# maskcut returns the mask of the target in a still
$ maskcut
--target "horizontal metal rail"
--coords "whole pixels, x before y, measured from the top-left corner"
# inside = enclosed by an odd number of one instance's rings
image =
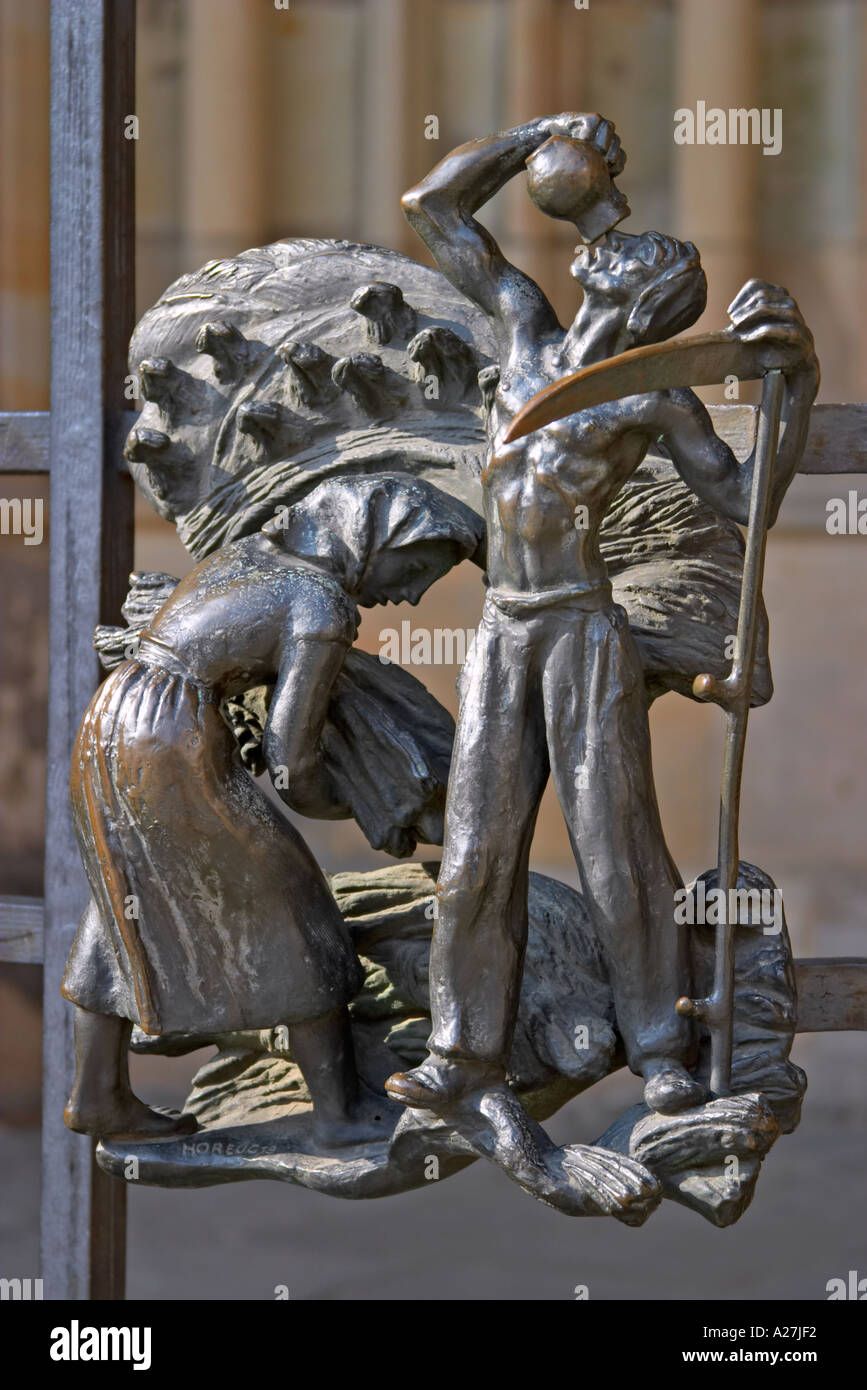
[[[0,962],[39,964],[43,961],[44,900],[39,898],[4,895],[0,897]]]
[[[803,958],[795,961],[798,999],[797,1006],[797,1032],[867,1031],[867,959],[855,957]]]
[[[0,474],[49,474],[49,412],[0,412]],[[138,417],[136,411],[109,411],[106,415],[107,450],[116,458],[119,472],[129,471],[122,451],[126,436]]]
[[[812,407],[810,430],[798,473],[812,475],[858,474],[867,472],[867,404],[822,404]],[[48,473],[48,412],[0,412],[0,473]],[[709,410],[716,429],[737,453],[749,453],[755,435],[757,407],[750,405],[710,405]],[[127,470],[122,451],[123,441],[137,419],[137,411],[110,412],[108,422],[108,446],[116,455],[121,472]]]
[[[838,958],[808,958],[795,960],[798,1003],[797,1008],[797,1032],[867,1031],[867,958],[842,957]],[[0,961],[23,963],[40,963],[42,959],[44,902],[37,898],[0,896]]]

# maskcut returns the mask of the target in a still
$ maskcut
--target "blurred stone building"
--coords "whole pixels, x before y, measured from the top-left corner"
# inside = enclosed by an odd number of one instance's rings
[[[137,139],[138,307],[142,312],[176,275],[209,259],[284,236],[346,237],[425,256],[399,212],[399,194],[459,141],[542,113],[597,109],[614,120],[630,158],[622,180],[634,211],[626,230],[656,228],[698,243],[711,290],[704,328],[723,326],[726,306],[745,279],[754,275],[788,285],[813,328],[823,369],[821,401],[855,401],[867,398],[867,121],[867,6],[859,0],[594,0],[583,10],[569,0],[294,0],[286,9],[268,0],[139,0]],[[857,916],[867,882],[864,851],[867,811],[866,539],[827,535],[825,501],[843,490],[834,480],[798,479],[769,545],[767,593],[777,696],[752,722],[744,791],[742,855],[766,868],[783,888],[799,952],[832,954]],[[48,0],[0,0],[0,410],[48,407]],[[24,548],[21,537],[0,537],[0,741],[0,891],[36,895],[41,891],[44,701],[47,668],[47,544]],[[655,758],[663,815],[673,852],[686,874],[714,862],[722,728],[719,713],[669,694],[652,712]],[[510,257],[540,281],[562,316],[574,313],[576,291],[566,271],[573,235],[534,210],[519,181],[495,200],[486,218]],[[38,1027],[35,974],[6,966],[0,989],[10,1023],[0,1038],[1,1104],[23,1118],[35,1108]],[[780,109],[783,147],[768,157],[760,145],[682,146],[674,143],[674,111],[709,106]],[[411,615],[413,626],[474,627],[481,606],[480,579],[464,565],[411,612],[367,615],[362,638],[375,650],[380,629]],[[329,871],[377,860],[354,826],[305,824],[304,832]],[[136,566],[180,573],[190,565],[171,528],[139,508]],[[574,868],[556,802],[548,793],[537,831],[534,864],[574,882]],[[420,673],[452,709],[455,667]],[[36,496],[34,480],[5,475],[3,495]]]

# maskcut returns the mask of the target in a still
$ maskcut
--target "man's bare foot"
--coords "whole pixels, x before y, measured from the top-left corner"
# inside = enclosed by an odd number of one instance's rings
[[[436,1153],[444,1138],[443,1122],[474,1153],[493,1162],[532,1196],[572,1216],[610,1215],[629,1225],[640,1225],[661,1202],[662,1187],[648,1168],[630,1156],[593,1146],[579,1145],[557,1148],[545,1130],[531,1117],[511,1088],[502,1081],[481,1087],[462,1101],[454,1102],[447,1115],[436,1121],[429,1117],[427,1130],[413,1131],[413,1125],[426,1122],[408,1112],[399,1126],[391,1152],[400,1164],[419,1164],[431,1153]]]
[[[319,1145],[326,1149],[340,1148],[372,1143],[385,1143],[390,1139],[397,1119],[401,1113],[392,1101],[367,1089],[362,1083],[361,1092],[357,1100],[350,1108],[346,1117],[332,1118],[317,1116],[314,1106],[313,1125],[314,1137]]]
[[[648,1108],[659,1113],[670,1115],[697,1107],[707,1100],[708,1093],[705,1087],[690,1074],[683,1064],[672,1059],[663,1058],[647,1061],[641,1070],[645,1081],[644,1100]]]
[[[393,1099],[411,1107],[436,1112],[449,1107],[475,1091],[505,1083],[502,1069],[494,1064],[460,1059],[447,1059],[431,1053],[422,1064],[408,1072],[393,1074],[385,1083],[386,1091]]]
[[[194,1116],[151,1108],[132,1094],[100,1105],[86,1106],[71,1098],[64,1111],[64,1121],[69,1129],[101,1138],[133,1142],[142,1142],[190,1135],[199,1128]]]

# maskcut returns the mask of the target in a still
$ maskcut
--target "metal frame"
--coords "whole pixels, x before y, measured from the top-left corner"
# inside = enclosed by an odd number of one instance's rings
[[[47,449],[51,481],[50,597],[45,886],[44,904],[13,900],[0,915],[0,950],[4,959],[42,959],[44,966],[42,1197],[41,1219],[44,1292],[49,1299],[118,1299],[124,1296],[126,1189],[95,1166],[93,1141],[66,1130],[61,1115],[73,1076],[72,1014],[59,994],[60,979],[87,893],[68,808],[68,771],[77,725],[100,676],[91,637],[96,623],[116,617],[133,559],[133,501],[131,480],[117,469],[117,412],[123,411],[127,345],[134,321],[134,144],[124,138],[124,116],[134,111],[135,0],[51,0],[51,411],[3,416],[0,427],[4,471],[44,472]]]
[[[67,1131],[61,1116],[69,1092],[74,1055],[71,1012],[59,994],[61,976],[88,893],[69,814],[68,772],[77,725],[100,677],[92,639],[94,625],[117,614],[133,563],[133,501],[131,480],[118,474],[110,449],[109,411],[123,409],[127,346],[134,320],[134,144],[124,138],[124,116],[134,111],[135,0],[51,0],[51,402],[50,421],[51,527],[45,887],[41,1256],[47,1298],[120,1298],[124,1297],[126,1189],[103,1174],[94,1161],[94,1141]]]
[[[58,991],[62,972],[87,892],[68,809],[68,771],[77,725],[100,676],[91,638],[97,622],[117,620],[133,558],[133,488],[122,461],[121,442],[131,423],[124,396],[127,345],[134,322],[134,143],[124,138],[124,117],[134,112],[135,0],[51,0],[51,411],[0,413],[0,473],[51,473],[50,658],[48,709],[46,850],[44,899],[0,897],[0,961],[44,962],[42,1264],[45,1297],[52,1299],[120,1299],[124,1298],[126,1186],[104,1175],[93,1160],[94,1141],[69,1133],[61,1120],[73,1073],[72,1018]],[[800,1031],[864,1028],[867,1009],[867,960],[797,962]],[[867,405],[816,406],[801,473],[867,473]],[[732,443],[752,435],[754,407],[715,407],[716,422]]]

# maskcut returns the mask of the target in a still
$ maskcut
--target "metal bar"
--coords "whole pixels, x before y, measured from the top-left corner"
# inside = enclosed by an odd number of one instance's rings
[[[798,470],[800,474],[839,475],[867,473],[867,404],[821,404],[812,406],[808,437]],[[741,457],[751,451],[756,432],[757,406],[726,404],[708,406],[715,429]]]
[[[867,473],[867,404],[821,404],[812,407],[810,430],[798,471],[802,474],[831,476]],[[0,412],[0,473],[39,473],[48,471],[48,412]],[[756,429],[757,407],[752,405],[709,405],[709,410],[716,430],[739,455],[751,451]],[[117,468],[124,473],[128,469],[122,454],[122,441],[137,421],[137,411],[125,409],[110,416]]]
[[[49,412],[0,412],[0,472],[21,473],[47,473],[49,469]]]
[[[43,957],[43,938],[44,904],[42,899],[27,897],[4,895],[0,897],[0,961],[10,963],[41,964]]]
[[[867,958],[840,957],[836,958],[799,958],[794,961],[797,985],[797,1032],[867,1031]],[[42,963],[44,903],[42,899],[0,895],[0,962],[37,964]]]
[[[132,481],[117,474],[107,411],[123,411],[126,344],[134,317],[133,217],[134,143],[124,139],[124,116],[134,112],[134,0],[51,0],[51,475],[50,650],[45,890],[42,1259],[45,1297],[54,1299],[123,1298],[125,1187],[107,1178],[93,1162],[93,1141],[67,1131],[61,1118],[73,1071],[72,1011],[58,992],[65,963],[87,894],[68,806],[68,774],[75,731],[100,675],[91,636],[98,621],[116,619],[132,559]]]
[[[0,473],[47,474],[50,470],[49,458],[50,412],[0,412]],[[124,439],[138,419],[138,412],[130,410],[108,412],[107,421],[108,449],[118,471],[122,473],[128,472],[128,466],[122,452]]]
[[[797,990],[797,1032],[867,1031],[867,959],[841,957],[828,959],[814,958],[797,959],[795,963]]]

